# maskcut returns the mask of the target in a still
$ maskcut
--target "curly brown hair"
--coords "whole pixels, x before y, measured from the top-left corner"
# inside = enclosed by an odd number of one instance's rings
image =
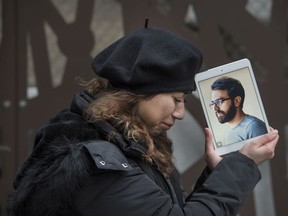
[[[86,87],[87,90],[98,98],[91,103],[86,111],[85,119],[88,121],[107,120],[113,123],[116,129],[122,129],[124,137],[128,140],[133,140],[140,143],[145,143],[147,150],[143,158],[149,163],[155,162],[165,177],[169,177],[174,168],[172,157],[173,152],[172,147],[172,143],[167,137],[166,133],[155,136],[151,136],[143,121],[137,116],[137,106],[140,101],[154,97],[154,95],[142,95],[136,94],[126,91],[107,88],[107,81],[97,78],[95,78],[87,82],[81,80],[81,85]],[[112,133],[108,135],[107,140],[113,139],[113,135]]]

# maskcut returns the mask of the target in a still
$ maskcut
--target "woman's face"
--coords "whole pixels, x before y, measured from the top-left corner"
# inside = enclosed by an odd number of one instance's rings
[[[158,94],[151,98],[140,101],[138,105],[137,113],[140,118],[146,125],[151,135],[157,135],[161,133],[170,129],[173,125],[176,119],[180,120],[184,118],[185,107],[184,100],[186,95],[181,92],[174,92],[172,93],[164,93]]]

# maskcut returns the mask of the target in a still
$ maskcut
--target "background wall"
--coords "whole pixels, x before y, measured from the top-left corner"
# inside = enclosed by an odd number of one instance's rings
[[[79,90],[75,77],[91,78],[93,74],[90,67],[91,60],[101,49],[123,35],[137,28],[142,28],[146,17],[150,18],[150,27],[158,27],[175,32],[190,40],[203,50],[204,58],[203,70],[243,58],[250,58],[270,125],[279,130],[281,136],[274,159],[261,165],[262,180],[241,210],[240,215],[249,216],[288,216],[287,202],[288,198],[288,144],[288,121],[286,109],[288,70],[287,39],[287,14],[288,2],[284,0],[238,0],[234,1],[226,0],[211,1],[205,0],[40,0],[0,0],[0,117],[0,215],[5,215],[4,208],[6,200],[12,190],[12,182],[16,172],[32,149],[35,131],[55,113],[69,105],[74,93]],[[203,128],[206,124],[197,93],[187,99],[188,101],[185,120],[178,122],[169,134],[175,143],[175,159],[185,187],[189,192],[205,164],[202,156],[204,149],[204,137]]]

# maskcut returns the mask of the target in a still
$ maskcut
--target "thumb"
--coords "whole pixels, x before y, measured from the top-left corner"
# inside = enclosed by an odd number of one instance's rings
[[[205,128],[205,159],[208,166],[211,170],[215,168],[217,165],[222,159],[220,156],[218,156],[214,148],[213,143],[213,135],[211,129],[207,128]]]
[[[213,137],[211,129],[207,128],[204,129],[205,133],[205,150],[206,154],[212,154],[210,153],[214,152],[213,139]]]

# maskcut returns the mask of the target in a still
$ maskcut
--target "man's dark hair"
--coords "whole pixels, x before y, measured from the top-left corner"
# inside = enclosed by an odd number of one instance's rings
[[[232,99],[233,99],[238,96],[242,97],[241,98],[241,101],[240,106],[242,109],[245,97],[245,92],[243,87],[240,81],[236,79],[229,77],[222,77],[213,82],[212,86],[211,84],[211,89],[214,90],[227,90],[228,94],[228,96]]]

